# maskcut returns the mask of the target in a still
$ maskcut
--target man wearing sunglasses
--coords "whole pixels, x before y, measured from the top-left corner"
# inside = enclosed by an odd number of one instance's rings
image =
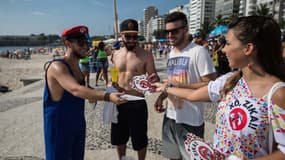
[[[89,44],[90,42],[88,34],[88,28],[84,26],[77,26],[66,30],[61,34],[66,47],[66,51],[63,57],[54,60],[45,64],[45,68],[46,72],[45,77],[45,83],[43,101],[44,123],[44,132],[45,142],[46,160],[84,160],[84,155],[85,137],[86,125],[84,113],[84,105],[85,99],[93,101],[99,100],[110,101],[117,104],[128,102],[120,97],[124,93],[107,93],[102,91],[98,91],[85,87],[84,77],[79,67],[79,59],[85,57],[89,49]]]
[[[167,88],[174,86],[190,88],[197,88],[206,85],[211,80],[215,78],[215,69],[209,53],[205,48],[189,41],[188,24],[186,14],[179,12],[173,12],[166,17],[165,22],[165,32],[170,44],[172,47],[167,62],[168,86],[165,90],[158,98],[155,103],[156,111],[161,112],[165,111],[162,105],[164,99],[167,98],[167,107],[163,122],[162,137],[162,152],[165,157],[171,159],[180,159],[187,160],[190,158],[185,149],[184,144],[185,139],[188,132],[193,133],[203,138],[204,133],[203,102],[191,102],[166,94]]]
[[[138,151],[138,160],[144,160],[146,153],[146,148],[148,143],[147,130],[147,122],[148,114],[147,105],[143,94],[134,89],[131,88],[130,83],[133,77],[135,76],[147,74],[149,81],[153,82],[160,81],[156,71],[153,57],[151,53],[138,46],[138,24],[136,20],[131,19],[127,19],[120,24],[120,32],[122,40],[124,46],[114,52],[112,60],[114,66],[119,69],[118,81],[116,85],[125,90],[125,93],[134,96],[141,100],[130,101],[122,105],[118,105],[117,108],[119,113],[118,116],[118,123],[112,123],[111,130],[111,143],[117,146],[118,155],[120,159],[125,156],[126,152],[126,145],[129,137],[131,137],[133,148],[134,150]]]

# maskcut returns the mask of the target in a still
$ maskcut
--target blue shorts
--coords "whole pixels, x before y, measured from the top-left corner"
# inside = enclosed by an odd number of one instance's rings
[[[108,59],[106,58],[107,59],[103,58],[101,59],[97,59],[97,68],[99,69],[108,68]]]
[[[83,71],[90,71],[89,63],[79,63],[80,70]]]
[[[147,105],[145,100],[139,100],[137,101],[130,101],[124,104],[118,105],[117,108],[119,113],[118,116],[118,123],[112,123],[111,128],[111,144],[114,145],[125,145],[128,141],[129,137],[131,137],[132,144],[134,150],[138,151],[142,149],[147,146],[148,142],[147,131],[147,124],[148,114]]]
[[[165,116],[164,115],[162,134],[162,155],[167,158],[170,159],[181,159],[186,160],[190,159],[190,158],[185,148],[184,142],[187,138],[187,133],[191,132],[192,133],[202,138],[203,138],[204,132],[204,123],[200,126],[192,126],[185,124],[180,123],[180,124],[175,122],[175,120],[169,118]]]

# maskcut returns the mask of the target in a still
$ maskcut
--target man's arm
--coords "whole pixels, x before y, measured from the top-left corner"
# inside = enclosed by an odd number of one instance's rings
[[[109,95],[102,91],[97,91],[84,86],[80,85],[77,81],[69,72],[67,68],[63,63],[59,62],[53,62],[48,70],[48,77],[53,78],[59,83],[61,87],[69,92],[73,95],[82,98],[92,100],[109,100],[117,104],[123,103],[127,101],[119,97],[124,94],[122,93],[113,93],[109,94]]]
[[[201,82],[194,83],[190,83],[186,84],[178,83],[177,84],[173,83],[172,85],[179,88],[197,89],[202,87],[208,84],[210,82],[208,81],[215,80],[216,78],[216,73],[213,73],[209,74],[205,76],[204,75],[201,79]]]
[[[150,52],[145,52],[147,58],[146,59],[146,71],[148,75],[148,80],[152,83],[160,81],[160,79],[155,68],[155,66],[153,56]]]

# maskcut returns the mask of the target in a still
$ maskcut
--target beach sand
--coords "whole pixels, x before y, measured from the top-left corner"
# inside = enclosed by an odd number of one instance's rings
[[[53,58],[51,54],[33,54],[31,58],[32,59],[27,60],[21,59],[14,59],[0,58],[0,85],[8,86],[10,90],[13,90],[18,89],[24,86],[22,81],[20,80],[22,79],[43,78],[44,76],[44,71],[43,66],[45,62]]]

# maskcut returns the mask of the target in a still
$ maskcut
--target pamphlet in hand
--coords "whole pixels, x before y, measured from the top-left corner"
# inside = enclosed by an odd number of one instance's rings
[[[191,133],[189,133],[187,134],[187,138],[184,142],[185,148],[188,153],[190,158],[192,159],[199,160],[225,160],[225,156],[221,153],[213,148],[213,146],[205,141],[199,137]]]
[[[131,88],[132,88],[145,95],[145,96],[150,95],[151,84],[148,80],[146,75],[137,75],[139,76],[135,76],[133,77],[131,83],[130,81]]]

